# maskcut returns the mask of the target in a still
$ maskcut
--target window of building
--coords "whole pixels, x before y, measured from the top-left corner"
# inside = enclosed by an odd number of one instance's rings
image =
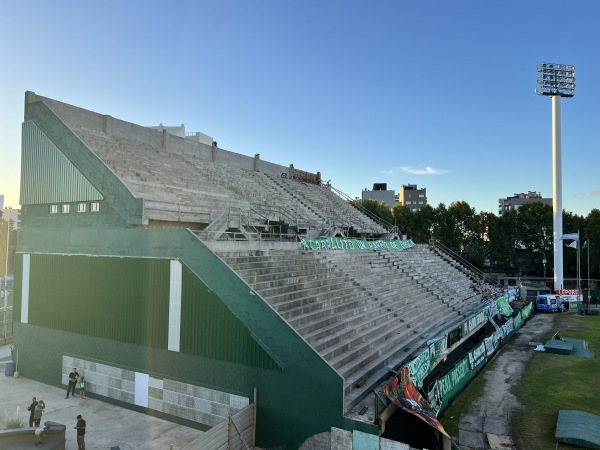
[[[419,197],[422,198],[426,195],[423,194],[419,194]]]
[[[49,210],[50,214],[57,214],[58,212],[58,205],[54,204],[52,204],[51,206],[50,204]]]
[[[99,202],[92,202],[90,205],[90,211],[93,212],[99,212]]]
[[[85,203],[78,203],[77,206],[77,212],[80,213],[86,212],[87,208],[87,204]]]
[[[69,213],[70,209],[70,205],[68,204],[62,204],[61,207],[61,213]]]

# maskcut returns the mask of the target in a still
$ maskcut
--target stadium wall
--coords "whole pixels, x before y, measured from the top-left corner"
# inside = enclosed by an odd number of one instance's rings
[[[161,380],[171,380],[251,399],[254,386],[258,389],[257,445],[265,447],[297,448],[306,438],[334,427],[376,433],[376,427],[343,418],[343,380],[300,336],[213,253],[186,229],[80,229],[58,228],[33,230],[26,228],[20,231],[15,284],[15,323],[22,315],[23,291],[27,290],[28,319],[15,324],[15,343],[19,353],[19,371],[26,377],[59,386],[65,381],[68,370],[65,358],[104,364],[119,370],[128,370]],[[181,347],[179,352],[169,351],[166,344],[169,263],[174,259],[183,265],[181,308]],[[175,420],[202,428],[207,427],[166,411],[154,411],[131,404],[124,396],[102,398],[132,408],[165,415]],[[120,385],[128,380],[116,377],[112,382]]]

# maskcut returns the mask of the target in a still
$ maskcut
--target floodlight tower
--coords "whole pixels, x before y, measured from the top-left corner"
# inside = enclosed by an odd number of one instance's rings
[[[539,88],[535,90],[538,95],[549,96],[552,100],[552,127],[553,191],[553,237],[554,259],[554,290],[563,289],[563,251],[561,237],[563,233],[562,224],[562,176],[561,121],[561,97],[569,98],[574,96],[575,82],[575,67],[570,65],[547,63],[540,63],[538,67],[538,78]]]

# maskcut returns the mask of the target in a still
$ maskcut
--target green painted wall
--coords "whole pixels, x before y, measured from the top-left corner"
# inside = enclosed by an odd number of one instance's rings
[[[296,448],[309,436],[329,430],[331,426],[375,433],[376,427],[343,418],[343,381],[311,347],[225,264],[186,229],[54,229],[20,230],[18,254],[31,253],[32,261],[37,259],[36,253],[71,253],[142,258],[176,258],[185,265],[182,299],[196,299],[181,305],[185,316],[182,334],[182,353],[178,354],[161,349],[129,343],[114,342],[106,348],[120,347],[120,352],[105,351],[103,338],[67,332],[56,342],[47,342],[52,348],[39,350],[40,334],[55,332],[35,325],[15,327],[15,341],[23,356],[19,369],[25,377],[38,378],[43,376],[34,368],[46,363],[53,374],[44,373],[44,382],[60,384],[60,361],[63,353],[100,360],[127,367],[251,397],[254,386],[258,389],[258,445],[265,448],[281,446]],[[262,367],[268,359],[247,341],[230,336],[222,342],[219,327],[229,328],[227,313],[241,324],[243,330],[284,368],[280,371],[275,364],[269,368]],[[30,296],[30,310],[35,307],[36,301],[54,303],[57,299],[38,291]],[[15,318],[20,318],[20,287],[15,292]],[[30,284],[36,284],[35,273],[32,267]],[[16,285],[20,284],[21,274],[19,269],[16,273]],[[31,360],[26,356],[30,352],[36,356]],[[143,269],[137,277],[143,281]],[[202,317],[208,310],[212,316]],[[218,317],[212,325],[210,317]],[[207,356],[193,355],[207,352]]]
[[[143,200],[135,198],[121,181],[112,172],[42,101],[25,104],[25,122],[31,121],[36,128],[59,149],[77,172],[99,192],[104,199],[101,203],[100,213],[93,213],[96,221],[96,226],[123,226],[141,224],[142,220]],[[40,205],[36,208],[24,202],[21,217],[22,223],[32,227],[48,227],[45,221],[48,215],[48,205]],[[78,221],[83,220],[85,224],[86,213],[77,214],[72,206],[70,214],[55,214],[50,220],[63,226],[82,226]],[[40,186],[48,184],[55,187],[58,192],[67,191],[72,195],[71,183],[63,181],[60,177],[60,173],[57,169],[56,173],[47,173],[48,183],[40,183]],[[32,164],[25,166],[26,171],[20,176],[33,178],[21,183],[27,186],[35,186],[40,176],[40,172],[32,171]],[[44,198],[44,194],[34,192],[32,187],[29,194],[31,198]],[[80,200],[86,200],[87,191],[82,189]],[[26,156],[29,151],[25,141],[23,152]],[[30,145],[35,146],[36,142],[32,140]]]

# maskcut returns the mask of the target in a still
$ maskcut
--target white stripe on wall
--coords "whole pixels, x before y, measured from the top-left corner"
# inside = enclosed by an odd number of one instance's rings
[[[180,262],[176,260],[170,260],[170,282],[169,305],[169,320],[168,343],[168,350],[179,352],[180,348],[181,309],[182,275],[182,266]]]
[[[23,257],[22,280],[21,319],[21,323],[28,323],[29,294],[30,267],[30,254],[24,254]]]

